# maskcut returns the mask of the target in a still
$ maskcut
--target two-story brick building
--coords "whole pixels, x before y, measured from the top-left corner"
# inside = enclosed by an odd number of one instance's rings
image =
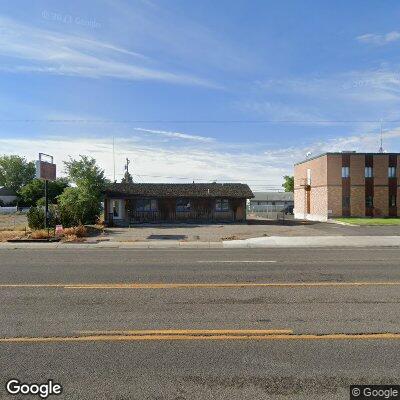
[[[303,161],[295,165],[294,174],[294,212],[296,218],[324,221],[332,217],[395,217],[400,216],[400,206],[398,200],[400,195],[399,180],[400,153],[367,153],[343,152],[341,153],[326,153]]]

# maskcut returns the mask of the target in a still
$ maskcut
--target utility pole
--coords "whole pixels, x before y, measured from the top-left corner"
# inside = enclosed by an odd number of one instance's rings
[[[45,222],[45,229],[49,230],[49,212],[48,193],[48,180],[46,179],[44,180],[45,202],[45,219],[44,224]]]

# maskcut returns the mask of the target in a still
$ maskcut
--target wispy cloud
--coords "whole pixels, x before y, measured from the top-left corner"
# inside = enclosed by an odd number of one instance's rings
[[[158,130],[139,128],[134,128],[134,130],[151,134],[154,134],[169,138],[178,139],[188,140],[193,141],[207,143],[213,142],[215,139],[208,137],[196,135],[194,135],[178,132],[166,131],[162,130]]]
[[[358,36],[355,38],[359,41],[365,43],[377,45],[385,45],[400,40],[400,32],[396,31],[394,31],[384,34],[379,34],[369,33]]]
[[[133,159],[132,170],[136,180],[140,181],[157,182],[190,181],[194,180],[209,181],[236,181],[247,182],[255,190],[266,190],[272,186],[279,189],[284,175],[293,173],[293,164],[304,159],[308,151],[315,155],[329,151],[355,150],[360,151],[376,151],[379,146],[379,130],[376,125],[364,133],[355,134],[328,139],[317,139],[306,144],[269,148],[264,144],[250,150],[245,148],[240,151],[233,151],[228,147],[219,147],[217,140],[212,146],[201,141],[194,141],[191,147],[171,146],[156,141],[150,142],[142,140],[138,137],[120,134],[115,136],[116,150],[117,180],[122,178],[125,158]],[[70,155],[77,158],[79,154],[86,154],[95,157],[101,167],[105,169],[108,177],[112,178],[113,163],[112,154],[112,142],[109,137],[83,136],[72,137],[47,135],[29,139],[10,137],[0,137],[0,145],[1,153],[12,154],[18,148],[18,153],[32,159],[37,158],[37,153],[45,148],[48,153],[53,154],[61,172],[62,162]],[[394,152],[398,146],[400,135],[400,127],[384,131],[384,146]],[[260,171],[267,172],[266,178],[260,177]],[[161,133],[177,133],[167,131]]]
[[[305,109],[296,106],[274,101],[245,101],[243,102],[236,103],[236,107],[245,112],[249,111],[263,116],[269,118],[273,121],[311,121],[324,119],[320,115],[311,112]]]
[[[115,45],[72,35],[58,33],[53,31],[40,29],[19,23],[9,18],[0,17],[0,55],[11,59],[3,59],[3,70],[10,72],[25,73],[30,72],[98,78],[104,77],[131,80],[154,80],[180,84],[197,85],[212,87],[219,86],[205,79],[179,72],[171,72],[158,68],[151,68],[146,64],[147,59],[145,55],[125,49]],[[23,60],[22,65],[14,60]]]

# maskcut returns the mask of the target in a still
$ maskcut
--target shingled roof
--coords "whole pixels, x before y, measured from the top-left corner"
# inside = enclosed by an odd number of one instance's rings
[[[114,198],[118,196],[125,197],[135,196],[146,197],[217,197],[240,198],[254,198],[253,193],[247,184],[235,183],[194,183],[190,184],[162,183],[112,183],[105,189],[104,194]]]

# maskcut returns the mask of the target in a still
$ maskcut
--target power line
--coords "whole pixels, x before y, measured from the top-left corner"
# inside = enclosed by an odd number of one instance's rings
[[[203,178],[187,177],[166,176],[158,175],[149,175],[135,174],[136,176],[141,177],[163,178],[170,179],[183,179],[187,180],[204,181],[210,181],[210,179]],[[237,178],[235,179],[242,180],[243,180],[255,182],[266,182],[266,180],[264,179],[253,179],[241,178]],[[216,181],[220,181],[224,179],[222,179],[213,179]],[[121,175],[123,174],[118,174]]]
[[[201,123],[210,124],[215,124],[232,123],[243,124],[284,123],[293,124],[316,123],[335,123],[339,124],[346,123],[380,123],[382,120],[305,120],[228,120],[139,120],[102,120],[80,119],[1,119],[0,123],[16,122],[23,123],[70,123],[111,124],[125,124],[148,123],[170,123],[183,124],[190,123],[203,124]],[[399,123],[400,120],[392,120],[384,122],[388,123]]]

